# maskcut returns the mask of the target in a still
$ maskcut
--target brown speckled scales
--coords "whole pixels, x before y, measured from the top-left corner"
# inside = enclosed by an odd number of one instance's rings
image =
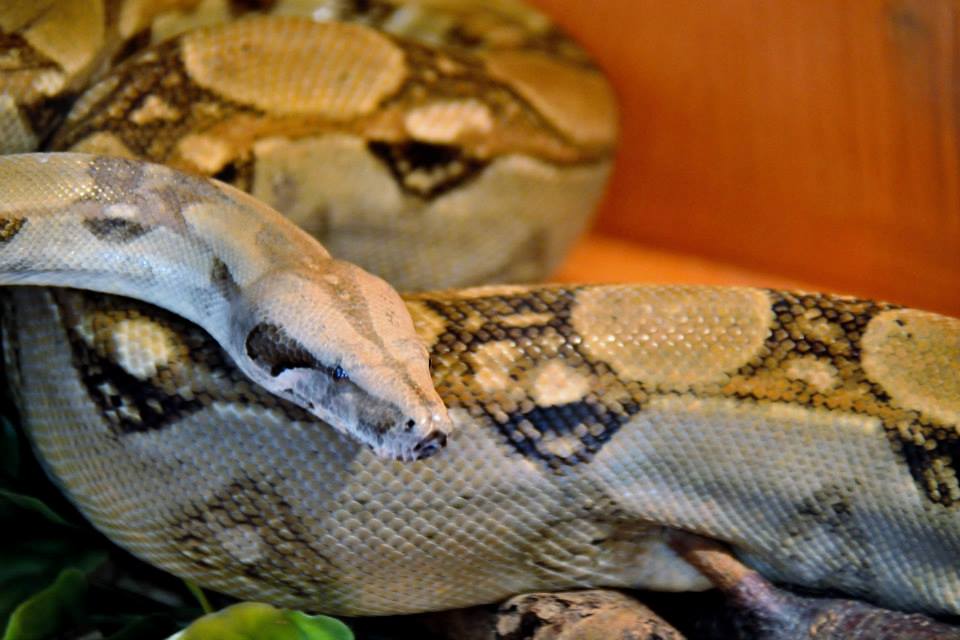
[[[960,320],[855,299],[743,289],[588,286],[488,288],[407,298],[420,336],[431,349],[436,385],[456,422],[452,443],[436,457],[412,465],[379,461],[298,410],[248,385],[209,338],[190,324],[134,302],[69,293],[14,292],[16,371],[26,417],[40,454],[60,484],[99,528],[136,554],[183,577],[237,595],[347,615],[427,610],[495,601],[514,593],[579,586],[644,586],[667,589],[706,587],[705,580],[671,553],[661,538],[665,527],[678,528],[725,541],[766,575],[793,584],[839,590],[901,609],[958,613],[960,530],[956,457]]]

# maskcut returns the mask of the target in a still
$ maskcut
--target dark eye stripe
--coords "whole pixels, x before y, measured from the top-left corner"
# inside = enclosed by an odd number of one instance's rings
[[[349,379],[348,373],[340,365],[330,366],[317,360],[301,345],[290,337],[278,326],[268,323],[260,323],[251,331],[246,340],[246,352],[253,360],[269,368],[271,376],[275,377],[289,369],[305,368],[323,372],[337,382]]]

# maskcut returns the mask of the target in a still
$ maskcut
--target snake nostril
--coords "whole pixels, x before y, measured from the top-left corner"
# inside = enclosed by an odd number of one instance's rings
[[[439,432],[434,432],[415,446],[413,450],[417,459],[423,459],[432,456],[445,446],[447,441],[447,437],[445,433]]]
[[[407,420],[404,426],[404,430],[408,432],[412,430],[416,425],[416,421],[412,418]]]

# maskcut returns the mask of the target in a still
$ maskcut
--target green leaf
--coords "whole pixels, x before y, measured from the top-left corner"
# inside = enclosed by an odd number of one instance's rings
[[[338,620],[325,616],[310,616],[300,612],[277,608],[263,603],[247,602],[230,606],[218,612],[206,615],[198,619],[181,632],[172,636],[168,640],[353,640],[354,636],[348,627]]]
[[[74,624],[82,617],[83,600],[86,589],[86,581],[83,573],[75,568],[62,571],[56,581],[50,586],[38,592],[20,604],[9,618],[3,640],[41,640],[54,636],[57,632]]]
[[[103,552],[89,551],[74,554],[66,552],[47,558],[40,557],[16,558],[14,554],[0,554],[0,624],[10,616],[14,615],[23,604],[46,590],[62,568],[64,572],[77,572],[80,576],[101,564],[105,556]]]
[[[214,609],[211,605],[202,588],[192,581],[184,579],[184,584],[197,601],[201,608],[205,614],[213,613]]]
[[[291,611],[289,617],[300,630],[304,640],[353,640],[353,634],[347,625],[334,618],[321,615],[311,616],[298,611]]]
[[[0,490],[0,521],[10,530],[17,530],[17,536],[0,546],[0,629],[6,625],[8,616],[26,599],[49,587],[65,569],[75,569],[85,574],[100,565],[106,557],[93,535],[70,524],[37,498],[5,490]]]
[[[38,498],[18,493],[4,489],[0,489],[0,520],[11,520],[25,516],[34,518],[38,517],[50,524],[68,527],[74,526],[56,513]]]

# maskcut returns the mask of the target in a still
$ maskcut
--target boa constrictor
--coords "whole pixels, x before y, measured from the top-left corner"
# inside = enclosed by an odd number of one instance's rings
[[[372,319],[377,309],[397,309],[373,277],[332,274],[351,284],[313,291],[337,318],[334,328],[307,345],[288,336],[304,324],[296,312],[242,325],[238,340],[196,292],[249,306],[247,287],[265,271],[243,271],[275,250],[296,265],[305,241],[293,230],[290,250],[254,215],[273,216],[248,199],[173,172],[120,160],[50,156],[0,165],[5,196],[0,255],[14,283],[50,260],[49,273],[116,265],[149,302],[67,290],[12,289],[5,302],[5,359],[25,425],[51,475],[97,527],[135,554],[178,575],[238,596],[347,615],[432,610],[492,601],[523,591],[593,585],[699,590],[707,581],[664,544],[664,531],[679,529],[723,541],[763,574],[790,584],[845,592],[901,609],[960,615],[960,320],[855,298],[749,289],[636,286],[492,286],[403,297],[418,339],[429,350],[433,382],[453,425],[448,448],[428,459],[407,463],[382,459],[333,430],[253,376],[314,367],[336,382],[340,364],[365,395],[381,398],[404,385],[373,364],[384,352],[322,338],[393,336],[413,361],[402,318]],[[540,277],[579,230],[606,174],[615,126],[607,87],[580,51],[535,14],[502,1],[471,6],[439,1],[320,4],[306,17],[252,17],[163,40],[103,75],[103,62],[149,40],[148,17],[157,32],[181,30],[169,13],[153,16],[144,3],[107,2],[85,23],[74,1],[49,2],[46,11],[0,9],[8,60],[22,65],[6,75],[1,120],[17,151],[49,138],[48,148],[152,159],[231,181],[275,205],[335,249],[405,288]],[[53,135],[55,112],[93,76],[100,76]],[[196,239],[203,258],[178,261],[173,245]],[[212,217],[204,197],[236,212],[230,222]],[[360,21],[355,26],[315,21],[343,13]],[[174,13],[208,21],[220,2],[203,2],[201,15]],[[372,332],[342,320],[361,316]],[[426,393],[413,372],[406,387]],[[85,26],[72,40],[62,30]]]

